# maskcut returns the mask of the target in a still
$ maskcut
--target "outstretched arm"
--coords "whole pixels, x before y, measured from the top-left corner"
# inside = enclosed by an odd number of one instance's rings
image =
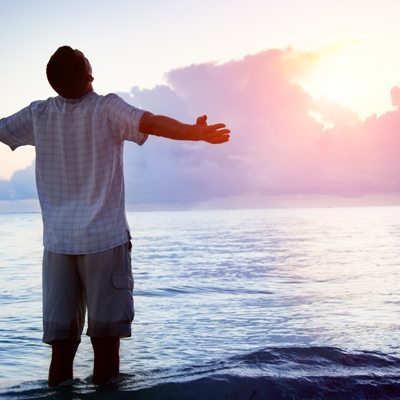
[[[141,118],[139,128],[140,132],[172,139],[177,140],[186,140],[197,141],[202,140],[214,144],[220,144],[228,141],[230,130],[225,128],[225,124],[206,125],[207,116],[198,117],[196,124],[192,125],[182,123],[174,119],[160,115],[155,115],[149,112],[145,112]]]

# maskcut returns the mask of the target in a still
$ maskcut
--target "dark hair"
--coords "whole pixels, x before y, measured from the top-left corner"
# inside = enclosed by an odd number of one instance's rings
[[[52,88],[61,96],[69,99],[78,98],[83,96],[88,85],[88,69],[84,55],[80,56],[69,46],[62,46],[52,55],[47,65],[46,70],[47,78]]]

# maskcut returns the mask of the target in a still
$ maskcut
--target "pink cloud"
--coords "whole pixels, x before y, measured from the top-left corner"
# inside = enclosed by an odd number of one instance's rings
[[[391,89],[392,106],[400,106],[400,87],[396,86]]]
[[[400,189],[400,180],[397,172],[400,166],[398,150],[400,143],[399,127],[400,123],[400,111],[391,111],[378,118],[374,116],[364,121],[360,120],[357,113],[335,101],[324,98],[315,100],[298,85],[293,82],[293,77],[306,73],[305,68],[311,68],[316,58],[309,53],[303,54],[290,49],[282,50],[274,49],[222,65],[204,64],[171,71],[168,75],[168,81],[186,102],[191,112],[210,109],[215,117],[223,119],[233,130],[231,143],[226,148],[233,157],[246,159],[233,171],[227,170],[227,175],[234,174],[237,182],[242,182],[244,190],[264,194],[327,194],[343,196],[356,196],[379,193],[398,193]],[[311,117],[312,113],[316,113],[333,127],[328,129]],[[395,105],[400,98],[400,88],[394,87],[391,93]],[[223,168],[226,161],[224,148],[218,161]],[[290,75],[286,70],[290,64]]]

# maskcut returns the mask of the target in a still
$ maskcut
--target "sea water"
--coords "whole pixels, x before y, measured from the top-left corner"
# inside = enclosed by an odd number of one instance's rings
[[[107,386],[99,387],[91,383],[93,356],[89,338],[84,335],[75,360],[74,378],[69,387],[47,388],[47,372],[52,348],[42,342],[41,295],[42,222],[40,214],[0,214],[0,399],[106,399],[110,398],[165,399],[400,399],[400,337],[399,333],[400,293],[400,207],[371,207],[366,208],[337,208],[148,212],[128,214],[133,240],[133,259],[135,314],[131,338],[121,340],[121,374]]]

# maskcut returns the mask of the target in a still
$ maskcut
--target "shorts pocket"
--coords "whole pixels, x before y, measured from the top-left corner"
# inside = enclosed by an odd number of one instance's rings
[[[114,288],[117,289],[126,289],[133,290],[134,286],[134,280],[132,275],[130,274],[113,274],[112,277],[112,283]]]

